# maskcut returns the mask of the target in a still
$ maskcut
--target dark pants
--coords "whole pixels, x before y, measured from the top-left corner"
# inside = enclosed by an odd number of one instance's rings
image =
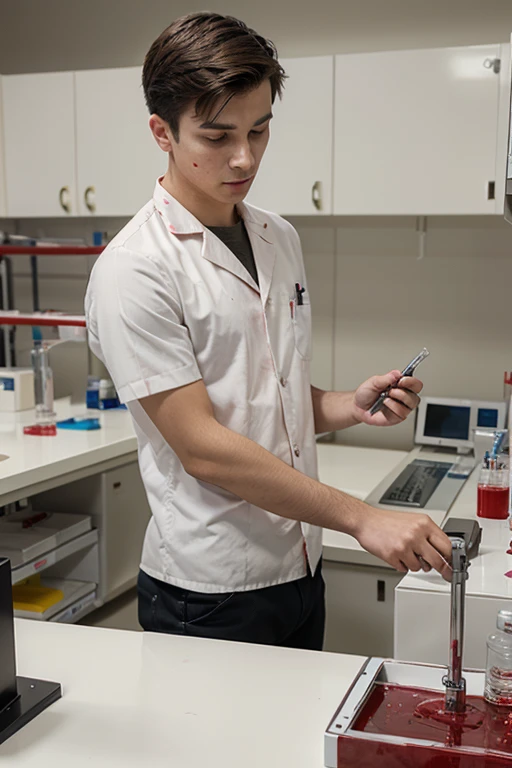
[[[147,631],[274,645],[315,650],[322,650],[325,620],[324,586],[320,562],[313,577],[310,573],[304,578],[284,584],[244,592],[222,593],[202,593],[188,590],[154,579],[141,570],[138,579],[138,614],[140,626]]]

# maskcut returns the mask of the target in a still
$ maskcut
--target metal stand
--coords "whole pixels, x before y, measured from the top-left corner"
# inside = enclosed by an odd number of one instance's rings
[[[10,737],[62,695],[60,684],[16,676],[11,574],[10,561],[0,557],[0,744]]]
[[[465,539],[453,537],[452,542],[452,564],[451,601],[450,646],[448,673],[442,680],[446,690],[445,708],[446,712],[464,713],[466,708],[466,682],[462,674],[462,666],[464,631],[465,585],[468,575],[469,562],[466,553]]]

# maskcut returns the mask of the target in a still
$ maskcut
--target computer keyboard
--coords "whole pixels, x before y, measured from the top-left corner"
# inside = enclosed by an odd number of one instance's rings
[[[380,503],[392,505],[410,506],[423,508],[453,465],[453,462],[443,462],[415,459],[402,471],[380,499]]]

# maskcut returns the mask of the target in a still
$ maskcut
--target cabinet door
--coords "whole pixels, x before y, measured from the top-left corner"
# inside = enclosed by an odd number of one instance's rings
[[[324,559],[322,568],[326,589],[325,593],[326,607],[326,628],[324,646],[324,651],[373,656],[391,657],[393,652],[394,591],[404,574],[386,568],[360,566],[329,561]]]
[[[148,126],[149,115],[145,105],[141,81],[141,67],[84,71],[75,73],[77,138],[77,168],[79,207],[82,215],[96,214],[103,216],[132,216],[151,198],[156,178],[167,170],[167,155],[159,149]]]
[[[499,77],[492,64],[499,56],[499,45],[342,55],[336,57],[335,87],[334,214],[479,214],[496,212],[492,184],[495,180],[496,142],[498,111]]]
[[[3,98],[7,213],[9,217],[55,217],[76,214],[75,183],[75,136],[73,72],[11,75],[3,76]]]
[[[288,77],[281,102],[277,97],[273,107],[274,116],[271,122],[271,137],[257,177],[246,201],[259,207],[285,215],[332,214],[332,133],[333,111],[333,72],[334,60],[331,56],[281,60]]]

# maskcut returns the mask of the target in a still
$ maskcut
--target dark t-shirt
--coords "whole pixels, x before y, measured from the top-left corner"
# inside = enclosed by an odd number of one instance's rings
[[[257,272],[252,247],[242,218],[238,223],[233,226],[223,227],[208,227],[208,229],[220,239],[235,255],[250,274],[258,285],[259,285]]]

